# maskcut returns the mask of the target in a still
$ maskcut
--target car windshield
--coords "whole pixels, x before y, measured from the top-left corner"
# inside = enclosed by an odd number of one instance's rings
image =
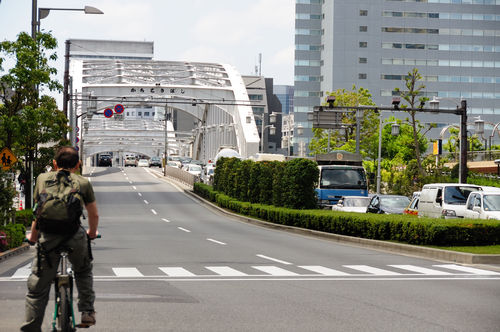
[[[190,171],[201,171],[201,166],[197,165],[190,165],[189,168]]]
[[[486,211],[500,211],[500,195],[484,195],[484,199],[483,204],[485,212]]]
[[[457,186],[451,186],[445,188],[444,195],[444,203],[452,205],[465,205],[468,197],[471,192],[481,190],[479,187]]]
[[[369,205],[370,199],[371,198],[367,197],[365,198],[345,198],[344,201],[344,206],[347,207],[366,207]]]
[[[406,208],[409,204],[410,200],[406,197],[403,196],[399,197],[381,197],[381,205],[388,208]]]
[[[151,160],[154,161],[158,161],[161,159],[158,157],[152,157]]]
[[[328,168],[324,168],[321,173],[320,188],[337,188],[354,189],[358,189],[366,187],[366,180],[362,169],[348,169]]]

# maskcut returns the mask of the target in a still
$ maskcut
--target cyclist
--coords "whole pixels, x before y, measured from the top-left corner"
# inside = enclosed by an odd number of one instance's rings
[[[71,180],[78,182],[83,203],[88,213],[88,221],[89,227],[87,231],[80,225],[76,233],[67,235],[51,233],[38,228],[36,219],[32,224],[31,232],[28,236],[28,241],[32,244],[37,241],[37,255],[33,261],[32,270],[27,282],[28,292],[26,296],[25,315],[25,322],[21,327],[21,331],[40,331],[46,306],[48,301],[51,283],[56,275],[60,256],[55,250],[63,244],[72,249],[69,258],[75,278],[78,291],[78,309],[82,314],[81,318],[82,326],[91,326],[96,323],[94,306],[95,294],[93,288],[92,258],[90,250],[90,239],[96,238],[99,218],[97,206],[92,186],[88,180],[81,176],[75,174],[80,165],[78,153],[73,147],[62,147],[57,152],[53,164],[55,171],[42,174],[38,177],[34,193],[35,199],[41,193],[47,180],[56,179],[58,174],[68,176]]]

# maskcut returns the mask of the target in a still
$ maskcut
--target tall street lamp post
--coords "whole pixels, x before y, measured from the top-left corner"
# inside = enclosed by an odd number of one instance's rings
[[[379,129],[378,150],[378,157],[377,174],[376,193],[380,195],[381,179],[381,162],[382,140],[382,130],[384,126],[382,120],[382,112],[380,112],[379,117]],[[391,124],[391,135],[396,136],[400,135],[399,134],[400,126],[396,122],[393,122],[389,123],[385,123],[387,124]]]

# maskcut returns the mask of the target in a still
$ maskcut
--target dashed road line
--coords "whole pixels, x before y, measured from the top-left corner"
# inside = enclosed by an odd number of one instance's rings
[[[153,214],[157,215],[157,212],[153,209],[151,209],[151,210]]]
[[[181,227],[178,227],[178,229],[188,233],[192,232],[191,231]]]
[[[146,204],[148,204],[150,203],[146,200],[144,200],[145,205]]]
[[[260,254],[257,254],[256,256],[261,258],[269,260],[280,263],[286,265],[291,265],[294,264],[286,261],[285,261],[274,258]]]
[[[208,241],[218,244],[222,245],[226,245],[226,243],[220,241],[214,240],[216,239],[207,238]]]
[[[170,223],[170,221],[168,219],[162,218],[162,220],[168,223]]]

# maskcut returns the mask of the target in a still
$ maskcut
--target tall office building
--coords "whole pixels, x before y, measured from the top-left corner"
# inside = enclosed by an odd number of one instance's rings
[[[440,108],[455,108],[462,97],[468,101],[469,123],[479,116],[486,121],[485,138],[491,135],[493,127],[500,119],[500,0],[296,0],[295,62],[295,94],[294,101],[295,123],[310,129],[305,112],[309,112],[323,101],[326,93],[340,88],[351,89],[353,85],[369,89],[376,105],[390,105],[393,96],[397,95],[395,88],[405,89],[403,80],[406,74],[414,68],[418,69],[426,86],[425,95],[430,98],[437,97],[441,98]],[[425,113],[418,116],[421,123],[438,123],[438,128],[432,131],[430,136],[436,138],[444,126],[460,122],[457,115],[432,115]],[[306,130],[306,137],[310,138],[310,130]],[[398,117],[407,117],[402,113]]]

